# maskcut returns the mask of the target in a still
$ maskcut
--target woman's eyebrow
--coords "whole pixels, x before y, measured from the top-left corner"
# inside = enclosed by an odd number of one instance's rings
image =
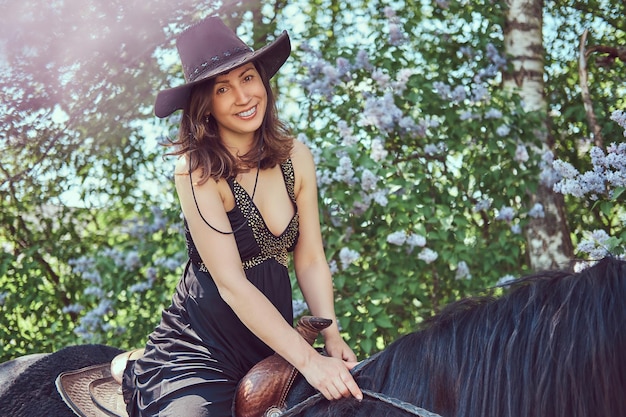
[[[246,73],[252,70],[254,70],[255,67],[254,66],[251,66],[244,68],[238,76],[238,78],[242,78]],[[221,81],[218,77],[215,82],[216,86],[218,84],[227,84],[229,83],[228,79],[221,79]]]

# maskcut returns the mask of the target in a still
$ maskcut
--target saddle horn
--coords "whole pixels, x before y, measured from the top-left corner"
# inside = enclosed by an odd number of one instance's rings
[[[298,373],[294,366],[275,353],[252,367],[238,385],[233,404],[233,416],[238,417],[277,417],[285,410],[286,397]],[[310,345],[314,343],[320,331],[331,325],[333,320],[311,316],[302,316],[296,326],[296,330]]]

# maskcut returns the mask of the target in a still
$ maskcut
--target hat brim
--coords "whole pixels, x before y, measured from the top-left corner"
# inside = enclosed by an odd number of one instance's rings
[[[190,97],[191,91],[194,86],[217,76],[228,72],[233,69],[252,61],[257,63],[264,68],[268,78],[273,77],[290,55],[291,50],[291,46],[288,34],[285,30],[279,37],[269,44],[255,51],[251,51],[242,55],[235,60],[226,63],[213,69],[194,81],[180,86],[160,91],[157,95],[154,107],[154,112],[157,117],[162,118],[169,116],[174,112],[184,108]]]

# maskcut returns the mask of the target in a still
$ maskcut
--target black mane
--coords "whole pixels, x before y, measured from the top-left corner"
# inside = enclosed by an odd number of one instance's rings
[[[384,393],[447,417],[559,417],[626,416],[626,262],[608,258],[580,273],[556,272],[541,273],[518,281],[501,297],[474,297],[456,302],[426,323],[421,330],[398,339],[373,360],[363,366],[355,378],[362,388]],[[308,416],[337,416],[408,415],[404,413],[389,410],[387,405],[365,411],[354,399],[323,403],[302,414]]]

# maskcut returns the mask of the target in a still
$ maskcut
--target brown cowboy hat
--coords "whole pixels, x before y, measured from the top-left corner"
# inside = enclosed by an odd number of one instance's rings
[[[225,73],[246,63],[253,61],[262,67],[270,78],[276,73],[290,55],[291,47],[288,35],[285,31],[271,43],[255,51],[248,46],[237,36],[235,32],[225,25],[219,17],[211,16],[188,28],[178,36],[176,43],[183,69],[186,84],[158,92],[155,104],[155,115],[160,118],[167,117],[175,111],[184,108],[188,101],[193,86],[221,74]]]

